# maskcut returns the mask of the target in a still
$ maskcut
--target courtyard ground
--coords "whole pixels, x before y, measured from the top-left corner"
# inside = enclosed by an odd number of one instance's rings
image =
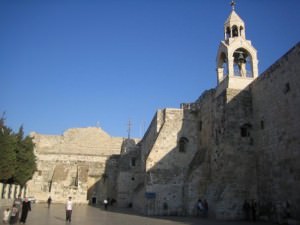
[[[252,223],[254,222],[234,221],[218,221],[211,219],[207,219],[192,217],[152,217],[134,214],[130,210],[110,209],[106,211],[102,208],[98,208],[84,205],[75,205],[73,211],[71,224],[76,225],[248,225],[252,224],[261,225],[270,225],[271,223],[260,222]],[[32,211],[28,213],[27,225],[61,225],[70,224],[65,221],[65,214],[64,205],[60,204],[52,204],[49,210],[46,204],[32,204]],[[2,217],[3,208],[1,208],[1,215]],[[1,218],[1,224],[3,223]]]

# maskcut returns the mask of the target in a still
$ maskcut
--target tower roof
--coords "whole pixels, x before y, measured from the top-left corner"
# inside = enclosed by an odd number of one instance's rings
[[[244,27],[244,22],[240,17],[235,11],[236,10],[232,10],[230,14],[225,22],[225,26],[239,25],[243,25]]]

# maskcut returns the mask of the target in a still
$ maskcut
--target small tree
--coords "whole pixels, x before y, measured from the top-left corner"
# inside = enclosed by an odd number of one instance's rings
[[[36,162],[34,152],[34,144],[31,137],[27,136],[24,139],[24,133],[22,125],[16,135],[9,127],[5,126],[5,120],[3,116],[0,119],[0,181],[7,183],[15,183],[24,186],[26,183],[32,176],[36,169]]]
[[[16,136],[17,140],[16,153],[16,163],[14,179],[16,183],[21,184],[19,185],[24,186],[29,179],[31,179],[33,174],[36,170],[36,162],[34,152],[33,153],[34,148],[34,144],[31,137],[27,136],[24,139],[24,136],[23,127],[21,126]]]
[[[15,172],[16,158],[16,153],[15,151],[17,143],[17,140],[11,129],[5,126],[4,121],[4,117],[0,118],[0,156],[1,154],[0,161],[0,177],[1,181],[6,183],[7,181],[13,177]]]

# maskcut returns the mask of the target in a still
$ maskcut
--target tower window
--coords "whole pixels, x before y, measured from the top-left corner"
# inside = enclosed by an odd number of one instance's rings
[[[199,121],[198,128],[200,132],[202,129],[202,121]]]
[[[233,26],[232,29],[232,36],[234,37],[238,37],[239,35],[238,27],[237,26]]]
[[[131,166],[134,167],[136,166],[136,158],[131,158]]]
[[[246,137],[250,136],[249,131],[247,127],[241,127],[241,137]]]
[[[284,94],[285,94],[289,92],[290,90],[290,84],[288,83],[286,83],[284,88],[284,92],[283,90]]]
[[[241,137],[250,137],[250,128],[252,127],[251,124],[247,124],[249,123],[245,124],[244,125],[240,127],[240,131]]]
[[[240,32],[240,36],[242,36],[243,30],[244,29],[241,25],[240,27],[240,31],[238,32]]]
[[[252,64],[252,58],[250,54],[244,49],[242,48],[240,48],[234,51],[236,52],[233,53],[234,61],[234,74],[235,76],[248,77],[253,77],[251,62]]]
[[[186,151],[188,140],[186,137],[181,137],[179,141],[179,152],[186,152]]]
[[[226,29],[226,37],[224,38],[229,39],[231,37],[230,32],[231,34],[230,29],[228,26]]]
[[[260,122],[260,126],[262,130],[263,130],[265,126],[264,125],[264,120],[261,120]]]

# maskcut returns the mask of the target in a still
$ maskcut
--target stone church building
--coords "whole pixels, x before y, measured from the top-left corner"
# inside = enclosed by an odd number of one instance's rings
[[[38,170],[27,186],[28,194],[33,195],[40,201],[45,201],[50,195],[54,202],[63,202],[71,195],[76,203],[101,204],[104,198],[115,199],[117,207],[130,207],[144,215],[196,215],[196,203],[199,198],[207,200],[209,205],[209,216],[221,219],[241,219],[243,215],[242,207],[245,200],[255,200],[260,204],[260,214],[266,214],[270,204],[283,206],[288,201],[292,217],[299,219],[300,211],[300,88],[300,42],[259,76],[257,52],[250,40],[247,40],[245,23],[233,9],[224,24],[224,38],[220,43],[216,54],[217,87],[204,92],[195,102],[182,104],[179,108],[168,108],[157,111],[149,127],[141,140],[132,138],[112,137],[100,128],[95,127],[70,129],[60,136],[51,136],[33,133]]]

